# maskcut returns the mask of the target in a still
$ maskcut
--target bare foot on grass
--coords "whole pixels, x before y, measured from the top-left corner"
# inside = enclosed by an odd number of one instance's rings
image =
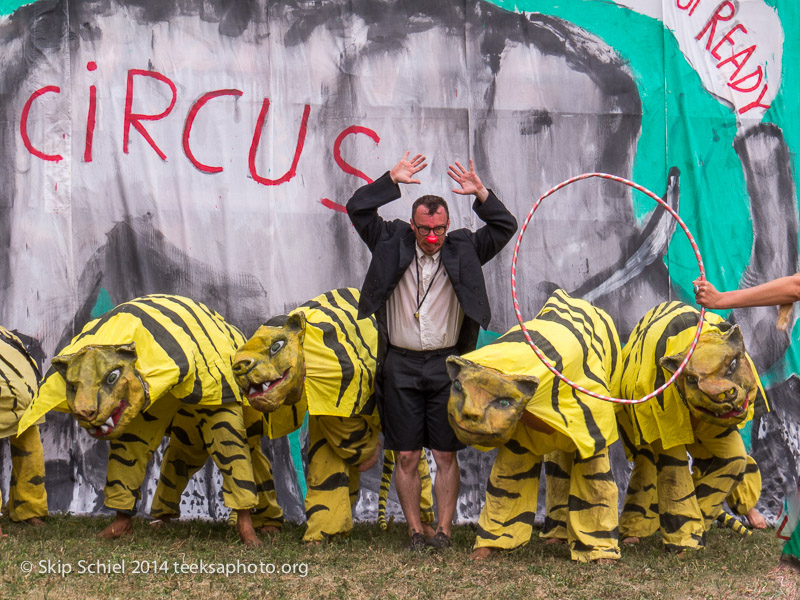
[[[99,533],[97,537],[103,539],[114,539],[133,534],[132,521],[132,516],[118,512],[114,521],[107,527]]]
[[[628,544],[632,545],[640,543],[640,538],[635,536],[630,536],[622,539],[622,543],[624,544]]]
[[[545,538],[544,541],[544,545],[561,545],[566,543],[566,541],[562,539],[558,538]]]
[[[44,526],[47,524],[40,518],[36,517],[32,517],[32,518],[22,521],[27,524],[34,527],[39,527]]]
[[[470,559],[474,561],[479,561],[487,559],[493,553],[493,549],[489,547],[482,547],[473,551],[469,556]]]
[[[256,535],[252,522],[251,514],[249,509],[239,509],[237,512],[237,529],[240,539],[245,546],[252,547],[262,546],[263,542]]]

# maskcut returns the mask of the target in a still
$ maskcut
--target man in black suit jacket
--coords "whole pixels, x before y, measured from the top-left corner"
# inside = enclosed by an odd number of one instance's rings
[[[501,251],[517,229],[516,219],[478,178],[471,160],[468,171],[457,162],[449,166],[448,175],[461,186],[451,191],[463,195],[476,195],[473,210],[486,224],[475,232],[462,228],[446,234],[449,224],[449,211],[446,202],[438,196],[423,196],[413,204],[411,224],[401,220],[385,221],[378,215],[378,208],[402,196],[398,184],[419,184],[414,176],[428,165],[420,154],[409,160],[409,152],[380,179],[357,190],[347,205],[348,216],[373,255],[361,292],[359,317],[375,314],[378,325],[378,357],[376,393],[386,447],[397,452],[396,490],[409,528],[411,550],[421,550],[426,544],[437,548],[449,547],[451,523],[454,516],[460,479],[456,451],[463,448],[446,419],[450,382],[445,365],[446,356],[474,350],[480,326],[489,326],[491,314],[481,266]],[[434,489],[437,502],[437,532],[420,522],[420,481],[417,468],[423,446],[431,449],[437,468]]]

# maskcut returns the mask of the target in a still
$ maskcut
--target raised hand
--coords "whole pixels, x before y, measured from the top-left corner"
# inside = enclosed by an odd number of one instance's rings
[[[415,184],[419,184],[420,180],[412,178],[415,174],[421,171],[428,166],[425,161],[426,157],[420,154],[418,154],[408,161],[410,151],[407,151],[402,158],[390,171],[390,177],[394,183]]]
[[[468,172],[457,160],[454,165],[449,165],[448,170],[448,175],[462,187],[452,189],[452,192],[463,195],[475,195],[480,202],[484,202],[488,197],[488,191],[479,178],[474,169],[473,159],[470,159],[470,169]]]

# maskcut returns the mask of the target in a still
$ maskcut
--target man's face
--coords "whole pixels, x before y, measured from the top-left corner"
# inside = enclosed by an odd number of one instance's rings
[[[419,206],[414,213],[411,226],[416,236],[417,243],[424,253],[428,255],[433,255],[441,249],[445,239],[445,234],[437,235],[433,230],[438,227],[449,228],[449,220],[446,212],[444,208],[440,206],[434,214],[429,214],[427,209],[423,206]],[[436,242],[432,243],[428,240],[429,236],[431,240],[436,236]]]

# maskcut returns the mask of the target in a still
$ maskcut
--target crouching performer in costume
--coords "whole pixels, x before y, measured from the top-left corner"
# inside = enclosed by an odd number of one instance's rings
[[[569,503],[565,518],[571,559],[582,562],[620,558],[618,543],[618,489],[610,468],[608,446],[618,438],[613,405],[573,389],[556,377],[538,360],[517,326],[494,342],[462,357],[448,357],[448,368],[452,383],[448,409],[451,425],[462,442],[480,447],[499,447],[487,486],[486,501],[480,515],[473,558],[485,558],[494,549],[512,549],[527,543],[531,537],[537,501],[543,455],[559,450],[569,459],[561,466],[569,475]],[[525,324],[536,344],[558,370],[575,383],[595,393],[615,396],[619,386],[620,346],[618,335],[609,315],[586,302],[572,298],[559,289],[549,299],[535,319]]]
[[[42,419],[21,434],[17,434],[19,421],[38,390],[39,370],[37,364],[27,351],[20,339],[0,326],[0,439],[9,438],[12,468],[8,499],[6,505],[10,519],[16,522],[23,521],[33,525],[43,525],[41,518],[49,515],[44,480],[45,474],[44,455],[38,427]]]
[[[168,431],[173,435],[163,463],[169,481],[163,480],[160,495],[164,497],[164,484],[171,488],[177,501],[192,474],[210,455],[222,474],[224,504],[238,512],[238,532],[245,545],[260,545],[253,528],[250,510],[274,501],[274,495],[259,492],[270,472],[254,475],[251,454],[257,456],[256,465],[264,467],[260,445],[248,447],[241,396],[232,371],[232,360],[237,346],[245,341],[241,333],[204,305],[179,296],[151,295],[123,303],[89,324],[56,356],[37,396],[22,418],[19,431],[23,431],[51,409],[69,412],[93,438],[110,441],[104,505],[117,512],[115,521],[99,535],[110,539],[132,532],[132,519],[150,457]],[[190,467],[176,468],[175,457],[184,457]]]
[[[357,500],[361,473],[376,464],[380,448],[378,423],[374,398],[374,386],[377,334],[374,317],[359,319],[357,315],[358,289],[342,288],[325,293],[296,308],[288,314],[270,318],[237,352],[233,366],[237,381],[252,406],[268,415],[282,407],[297,412],[299,427],[307,408],[309,415],[309,452],[305,504],[307,528],[302,541],[313,542],[349,533],[353,527],[352,510]]]
[[[660,395],[644,403],[624,406],[619,415],[620,432],[629,459],[635,461],[619,525],[624,541],[635,542],[660,528],[666,549],[679,552],[688,548],[704,548],[706,531],[715,519],[725,520],[722,504],[728,497],[732,507],[744,510],[754,507],[760,493],[760,476],[754,461],[748,457],[738,428],[755,415],[768,411],[766,398],[755,368],[746,351],[740,330],[713,313],[706,313],[706,321],[694,353],[678,379]],[[686,355],[696,332],[700,312],[680,302],[669,302],[657,306],[645,315],[634,329],[623,351],[622,397],[639,398],[659,387],[676,371]],[[689,454],[692,458],[692,470],[689,465]]]

